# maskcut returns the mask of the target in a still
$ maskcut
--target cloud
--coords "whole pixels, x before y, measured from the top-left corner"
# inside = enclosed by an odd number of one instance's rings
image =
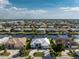
[[[43,16],[45,12],[46,14],[46,10],[39,9],[33,10],[34,9],[29,10],[28,8],[18,8],[14,6],[10,6],[9,8],[6,8],[7,5],[11,5],[12,4],[8,1],[10,0],[0,0],[0,19],[27,19],[36,18],[40,18],[43,13]]]
[[[10,5],[9,1],[7,0],[0,0],[0,8],[2,8],[8,5]]]
[[[59,9],[65,10],[63,11],[75,12],[79,12],[79,7],[62,7]]]
[[[77,18],[75,19],[79,18],[78,14],[79,15],[78,11],[77,13],[69,11],[67,12],[68,11],[63,11],[67,8],[63,8],[59,9],[61,8],[57,9],[53,10],[55,9],[46,9],[48,10],[44,9],[36,9],[32,10],[34,9],[22,8],[11,7],[9,8],[0,8],[0,18],[3,19],[73,19]]]
[[[74,18],[72,19],[79,18],[78,14],[79,15],[78,11],[79,13],[79,7],[62,7],[54,9],[53,8],[45,9],[34,9],[22,8],[18,8],[14,6],[12,6],[12,4],[8,1],[10,0],[0,0],[0,19],[70,19]],[[10,7],[6,8],[7,5],[10,5]]]
[[[5,19],[26,19],[35,18],[39,18],[41,14],[42,15],[43,13],[43,16],[45,12],[46,14],[46,10],[36,9],[38,10],[30,10],[26,8],[21,8],[11,7],[9,8],[0,8],[0,18]]]
[[[11,4],[9,1],[10,0],[0,0],[0,18],[3,19],[18,19],[31,18],[35,18],[36,15],[39,14],[37,15],[47,12],[44,10],[39,9],[37,10],[29,10],[26,8],[18,8],[14,6],[11,6]],[[10,4],[10,7],[8,8],[6,8],[8,4],[9,6]],[[35,15],[35,16],[34,17],[34,15]]]

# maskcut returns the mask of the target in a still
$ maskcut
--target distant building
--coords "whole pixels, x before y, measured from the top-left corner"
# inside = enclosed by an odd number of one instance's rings
[[[44,49],[50,48],[49,47],[50,43],[48,38],[35,38],[34,40],[33,38],[30,44],[32,49],[33,48]]]

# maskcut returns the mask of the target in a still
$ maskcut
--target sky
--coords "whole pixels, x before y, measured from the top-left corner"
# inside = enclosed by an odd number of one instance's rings
[[[0,19],[79,19],[79,0],[0,0]]]

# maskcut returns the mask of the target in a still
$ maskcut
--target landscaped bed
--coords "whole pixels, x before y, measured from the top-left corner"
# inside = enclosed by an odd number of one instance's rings
[[[70,50],[69,55],[69,56],[73,57],[77,56],[75,57],[79,57],[78,53],[77,55],[75,51],[74,53],[74,50]]]
[[[16,34],[35,34],[35,32],[31,31],[33,32],[13,32]]]
[[[25,57],[23,56],[28,56],[30,51],[31,50],[24,50],[24,49],[20,51],[20,56]]]
[[[0,56],[9,56],[10,54],[10,52],[2,52],[1,54],[0,52]]]
[[[35,52],[34,55],[36,57],[43,57],[44,55],[44,53],[42,52]]]
[[[52,52],[51,50],[50,55],[53,57],[61,56],[61,52]]]

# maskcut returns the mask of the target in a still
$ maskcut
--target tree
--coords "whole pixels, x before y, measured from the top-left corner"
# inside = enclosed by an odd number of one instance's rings
[[[31,40],[28,38],[27,37],[25,46],[26,50],[29,50],[30,48],[30,44]]]
[[[55,43],[52,47],[55,52],[60,52],[65,50],[65,46],[63,44],[59,44],[55,45]]]
[[[56,57],[57,56],[61,56],[61,52],[65,50],[65,46],[62,44],[56,44],[58,45],[54,44],[53,43],[52,48],[50,51],[50,55]]]
[[[25,54],[26,48],[24,47],[22,48],[21,48],[19,52],[20,54],[20,56],[25,56]]]
[[[26,47],[27,50],[30,49],[30,42],[28,42],[25,47]]]
[[[31,50],[27,50],[25,45],[24,47],[20,49],[19,54],[20,52],[20,56],[28,56],[29,55],[29,51]]]

